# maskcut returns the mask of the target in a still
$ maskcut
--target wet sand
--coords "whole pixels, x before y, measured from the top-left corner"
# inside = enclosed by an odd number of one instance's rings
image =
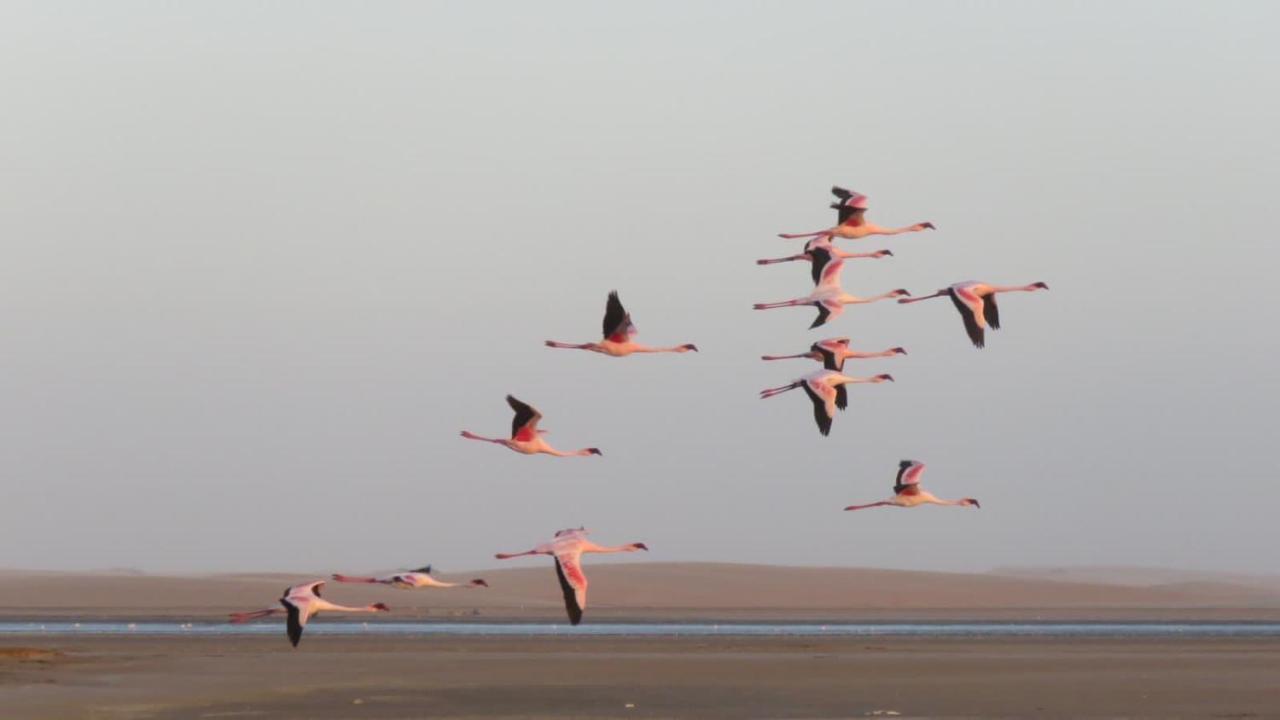
[[[3,646],[56,652],[0,652],[0,714],[5,718],[223,718],[595,717],[612,718],[848,717],[1069,716],[1275,717],[1280,715],[1280,639],[1125,640],[1120,639],[712,638],[377,638],[307,637],[296,651],[280,638],[75,638],[60,640],[34,636],[4,639]]]

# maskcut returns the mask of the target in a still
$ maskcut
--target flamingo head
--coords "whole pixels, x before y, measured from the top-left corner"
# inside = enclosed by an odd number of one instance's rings
[[[893,256],[894,255],[892,251],[888,249],[883,249],[875,252],[874,255],[877,257]]]
[[[889,381],[893,382],[895,378],[888,374],[881,374],[874,377],[877,382]]]
[[[908,297],[912,295],[908,290],[901,288],[893,290],[890,294],[890,296],[895,297]]]
[[[602,451],[598,448],[593,447],[586,449],[586,453],[590,455],[596,455],[601,456],[603,455]]]
[[[370,608],[376,611],[383,612],[387,612],[391,609],[384,603],[379,602],[370,606]]]
[[[980,508],[980,504],[978,500],[974,498],[963,498],[962,503],[966,506],[972,505],[976,508]]]
[[[691,351],[698,352],[698,349],[696,345],[691,343],[688,343],[681,346],[681,349],[685,351]]]
[[[908,354],[904,347],[898,347],[890,348],[890,352],[897,354],[904,355]]]
[[[480,587],[489,587],[489,584],[485,580],[477,578],[470,581],[470,585]]]
[[[1048,290],[1049,286],[1044,282],[1037,282],[1030,285],[1030,287],[1040,289]]]
[[[640,550],[647,551],[650,549],[643,543],[636,542],[631,544],[630,547],[633,550]]]

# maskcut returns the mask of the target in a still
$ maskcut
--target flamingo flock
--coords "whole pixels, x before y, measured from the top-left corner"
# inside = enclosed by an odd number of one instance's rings
[[[779,234],[781,238],[806,240],[802,253],[755,261],[760,265],[808,261],[813,288],[807,295],[784,301],[754,304],[754,310],[813,306],[818,312],[809,329],[821,327],[840,318],[846,306],[896,299],[900,305],[949,296],[960,314],[969,339],[976,348],[985,347],[985,331],[1001,329],[996,294],[1048,290],[1046,282],[1007,286],[975,282],[957,282],[926,296],[914,297],[903,288],[863,297],[845,291],[841,276],[846,260],[894,257],[888,248],[862,254],[837,249],[834,241],[937,230],[931,221],[888,229],[867,221],[868,196],[835,185],[830,191],[837,199],[829,205],[838,212],[836,226],[811,233]],[[800,388],[808,395],[819,434],[829,437],[836,415],[849,407],[848,385],[893,382],[894,377],[884,372],[861,377],[844,374],[846,360],[885,359],[908,353],[901,345],[878,351],[852,350],[850,337],[833,337],[813,342],[807,352],[785,355],[763,355],[762,360],[808,359],[821,363],[822,367],[786,384],[760,391],[762,400]],[[539,555],[552,557],[570,625],[579,625],[586,611],[588,582],[580,561],[584,554],[631,553],[650,549],[642,542],[606,547],[590,540],[584,527],[558,530],[551,539],[523,552],[494,554],[500,560]],[[307,622],[321,612],[376,613],[389,611],[383,602],[362,606],[338,605],[321,596],[324,579],[287,587],[277,607],[231,614],[231,622],[241,623],[285,613],[287,638],[297,648]],[[697,345],[648,346],[634,341],[638,331],[616,290],[608,294],[600,340],[582,343],[544,341],[549,348],[583,350],[613,357],[625,357],[635,354],[698,352]],[[513,413],[510,437],[487,437],[463,430],[462,438],[500,445],[520,454],[583,457],[604,455],[596,446],[562,452],[548,444],[539,425],[543,415],[530,404],[508,394],[505,398]],[[925,464],[914,460],[900,461],[891,498],[844,508],[847,512],[879,507],[915,508],[925,504],[980,508],[976,498],[942,499],[920,487]],[[490,586],[483,578],[452,582],[435,579],[430,566],[380,575],[331,575],[336,583],[374,585],[403,590],[460,588],[473,590]]]

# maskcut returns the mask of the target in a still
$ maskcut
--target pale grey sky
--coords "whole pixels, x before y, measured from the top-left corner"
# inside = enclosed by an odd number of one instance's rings
[[[1275,361],[1280,345],[1270,291],[1279,255],[1268,228],[1280,161],[1279,7],[1265,3],[185,3],[5,2],[0,19],[0,567],[353,571],[429,562],[445,569],[491,565],[493,551],[523,549],[561,527],[586,523],[602,542],[647,541],[651,560],[721,560],[965,570],[1012,564],[1136,564],[1275,571],[1261,550],[1280,543]],[[824,331],[806,331],[810,311],[752,312],[751,304],[807,293],[806,268],[752,264],[798,247],[773,234],[824,227],[832,182],[869,194],[873,222],[935,221],[938,232],[848,243],[846,249],[893,248],[896,258],[850,264],[845,287],[864,295],[902,286],[921,294],[962,279],[1050,283],[1051,293],[1010,297],[985,351],[970,348],[950,303],[854,307]],[[818,436],[803,395],[757,400],[757,391],[815,369],[810,363],[760,363],[759,354],[801,352],[815,338],[846,334],[867,349],[906,345],[909,357],[850,365],[857,373],[893,372],[897,384],[855,388],[829,439]],[[542,348],[543,339],[593,340],[608,290],[617,287],[648,343],[698,342],[702,353],[620,359]],[[557,445],[603,447],[603,459],[530,458],[458,438],[459,429],[497,435],[509,426],[508,391],[539,407]],[[978,496],[983,510],[839,511],[845,504],[885,497],[901,457],[927,462],[926,484],[941,496]]]

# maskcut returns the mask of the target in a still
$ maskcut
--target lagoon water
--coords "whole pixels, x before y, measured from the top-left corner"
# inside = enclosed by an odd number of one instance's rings
[[[1109,637],[1113,638],[1280,637],[1280,623],[998,623],[837,623],[833,624],[707,623],[604,623],[586,624],[575,627],[565,624],[537,623],[356,622],[319,620],[307,625],[307,633],[323,635],[521,637],[545,636],[668,637],[854,636],[945,637]],[[260,622],[251,624],[151,622],[130,623],[112,622],[0,622],[0,636],[32,635],[69,636],[165,636],[186,635],[209,636],[253,636],[283,633],[282,622]]]

